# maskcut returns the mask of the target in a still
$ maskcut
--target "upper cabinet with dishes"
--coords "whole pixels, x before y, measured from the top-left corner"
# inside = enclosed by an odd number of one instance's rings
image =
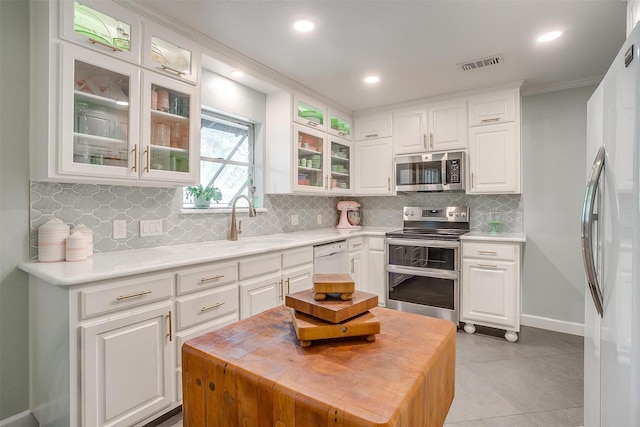
[[[454,100],[394,111],[393,116],[394,130],[393,134],[394,144],[394,154],[402,154],[417,153],[429,151],[441,151],[467,148],[467,105],[466,100]]]
[[[85,2],[33,2],[35,10],[32,26],[35,54],[32,85],[32,123],[38,123],[31,135],[31,179],[44,181],[71,182],[174,187],[194,183],[199,179],[199,159],[200,107],[197,80],[189,81],[186,77],[197,77],[199,73],[190,72],[180,75],[162,68],[154,69],[141,66],[143,19],[114,2]],[[58,5],[62,16],[59,29],[55,18]],[[61,39],[51,36],[58,33]]]

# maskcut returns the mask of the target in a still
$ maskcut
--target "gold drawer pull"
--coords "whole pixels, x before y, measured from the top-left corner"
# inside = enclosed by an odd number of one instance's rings
[[[116,300],[123,300],[125,299],[137,297],[149,294],[153,291],[145,290],[144,290],[136,293],[125,295],[121,295],[117,297],[116,296]]]
[[[172,311],[169,311],[168,316],[168,320],[169,324],[168,328],[168,332],[166,335],[169,339],[170,343],[171,342],[173,337],[172,330]]]
[[[365,138],[371,138],[376,137],[379,135],[376,133],[374,134],[369,134],[365,135]]]
[[[497,254],[497,252],[495,251],[477,251],[478,254],[485,255],[492,255],[496,256]]]
[[[315,127],[319,126],[319,123],[313,122],[312,121],[308,121],[307,124],[311,126]]]
[[[107,48],[114,51],[115,52],[123,52],[123,50],[107,43],[99,41],[90,37],[89,36],[88,40],[90,43],[99,45]]]
[[[175,69],[167,66],[165,65],[161,65],[161,68],[164,70],[174,73],[180,77],[181,77],[187,74],[186,73]]]
[[[216,308],[225,304],[224,302],[219,302],[211,306],[204,306],[199,310],[202,312],[203,312]]]
[[[358,247],[362,246],[362,243],[356,243],[358,244],[353,244],[352,247]]]
[[[204,277],[200,279],[200,282],[203,283],[220,279],[224,277],[224,275],[216,275],[214,276],[208,277]]]
[[[498,117],[496,118],[484,119],[480,120],[484,123],[496,122],[500,120],[500,118]]]
[[[480,264],[478,264],[479,267],[486,268],[498,268],[498,266],[496,265]]]

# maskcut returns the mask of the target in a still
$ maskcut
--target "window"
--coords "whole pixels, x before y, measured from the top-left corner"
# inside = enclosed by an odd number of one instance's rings
[[[203,109],[201,115],[201,129],[200,182],[203,187],[218,187],[222,194],[222,198],[218,203],[212,202],[211,207],[230,207],[234,198],[241,194],[250,198],[254,197],[251,192],[254,174],[254,128],[252,124]],[[248,206],[246,200],[241,199],[237,202],[237,206]],[[192,206],[192,201],[185,193],[185,205]]]

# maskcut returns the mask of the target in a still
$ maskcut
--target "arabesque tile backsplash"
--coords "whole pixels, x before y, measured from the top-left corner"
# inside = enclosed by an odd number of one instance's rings
[[[200,213],[181,213],[183,196],[180,188],[162,188],[33,182],[31,186],[30,259],[37,259],[37,228],[54,216],[72,226],[82,222],[94,231],[94,249],[96,253],[120,250],[184,244],[227,239],[230,227],[230,214],[204,212]],[[472,230],[487,231],[483,218],[485,212],[495,210],[502,212],[505,221],[500,230],[504,232],[519,232],[523,231],[522,214],[522,201],[520,195],[473,196],[460,193],[417,193],[388,197],[350,197],[362,204],[363,225],[373,227],[402,227],[401,208],[409,205],[426,206],[469,205],[471,212],[470,223]],[[335,203],[345,198],[313,196],[265,195],[263,206],[268,212],[262,212],[250,219],[246,213],[239,213],[237,218],[242,220],[243,237],[263,235],[329,227],[337,224],[338,214]],[[164,233],[160,236],[139,237],[139,220],[162,219]],[[112,239],[113,222],[117,219],[127,220],[127,239]],[[300,222],[293,227],[290,217],[295,214]],[[322,224],[317,224],[317,215],[322,216]]]

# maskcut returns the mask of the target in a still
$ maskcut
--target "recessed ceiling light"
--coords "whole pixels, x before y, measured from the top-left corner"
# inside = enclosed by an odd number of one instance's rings
[[[294,29],[299,32],[303,32],[303,33],[312,31],[315,27],[315,23],[311,20],[307,18],[302,18],[294,21],[293,26]]]
[[[231,72],[231,74],[233,77],[240,78],[244,77],[245,73],[242,71],[239,70],[235,70]]]
[[[364,77],[364,81],[365,83],[370,84],[378,83],[380,81],[380,77],[378,76],[372,75]]]
[[[562,31],[553,31],[544,34],[538,37],[537,40],[539,42],[547,42],[552,41],[558,38],[562,35]]]

